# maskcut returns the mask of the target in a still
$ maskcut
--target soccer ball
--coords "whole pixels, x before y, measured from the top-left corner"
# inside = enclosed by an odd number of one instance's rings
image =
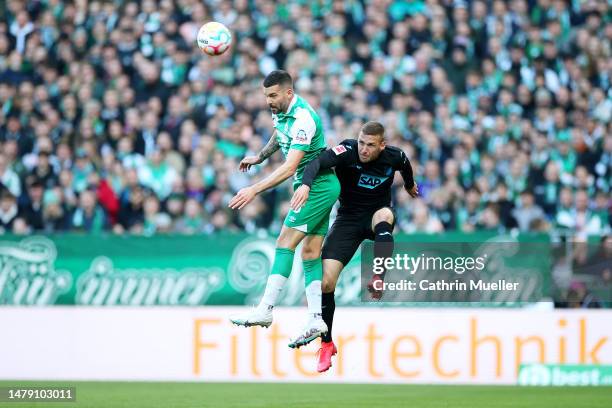
[[[223,54],[230,47],[232,40],[232,35],[228,28],[224,25],[218,22],[210,22],[203,25],[199,30],[197,36],[197,43],[199,48],[205,53],[212,56]]]

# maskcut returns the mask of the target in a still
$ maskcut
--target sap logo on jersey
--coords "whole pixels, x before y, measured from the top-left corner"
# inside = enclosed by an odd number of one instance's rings
[[[370,189],[373,189],[377,187],[383,183],[389,178],[387,177],[382,177],[365,174],[362,174],[359,179],[359,181],[358,186]]]

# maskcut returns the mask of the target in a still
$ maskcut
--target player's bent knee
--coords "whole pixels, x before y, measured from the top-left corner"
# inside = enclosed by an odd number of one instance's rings
[[[328,276],[324,275],[322,281],[322,292],[325,293],[330,293],[334,291],[335,289],[336,283],[334,279]]]
[[[283,227],[279,236],[276,241],[276,248],[286,248],[294,250],[303,238],[305,236],[302,232],[294,230],[295,229],[287,228]]]
[[[312,246],[308,246],[304,245],[301,252],[302,259],[307,260],[319,258],[321,255],[321,250],[320,248],[316,248]]]
[[[284,248],[295,249],[291,247],[291,240],[290,240],[285,237],[279,236],[276,241],[276,247],[279,248]]]
[[[303,260],[309,260],[316,259],[321,257],[323,238],[322,236],[314,235],[309,235],[304,239],[302,247],[301,254]]]
[[[373,224],[374,226],[379,223],[382,222],[386,222],[390,224],[394,224],[394,217],[393,213],[390,209],[385,207],[380,209],[375,212],[372,221],[373,219]]]

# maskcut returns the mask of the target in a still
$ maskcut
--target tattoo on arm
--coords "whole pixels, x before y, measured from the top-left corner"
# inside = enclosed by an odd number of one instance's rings
[[[274,132],[273,134],[268,142],[259,154],[258,153],[259,158],[263,161],[265,160],[278,150],[279,150],[280,147],[275,134]]]

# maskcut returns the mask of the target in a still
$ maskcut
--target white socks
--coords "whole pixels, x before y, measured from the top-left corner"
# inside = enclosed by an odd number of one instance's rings
[[[279,274],[271,274],[268,278],[264,294],[262,298],[258,307],[267,309],[276,305],[279,296],[287,280],[287,278]]]
[[[288,279],[282,275],[276,274],[271,274],[268,278],[265,290],[260,302],[258,308],[265,309],[276,306],[278,298],[283,289],[285,284]],[[320,316],[322,312],[322,303],[321,280],[314,280],[305,288],[305,292],[308,305],[308,313],[311,315],[315,314]]]
[[[320,316],[322,312],[322,301],[321,280],[313,280],[305,289],[306,296],[308,305],[308,310],[309,314],[316,314]]]

